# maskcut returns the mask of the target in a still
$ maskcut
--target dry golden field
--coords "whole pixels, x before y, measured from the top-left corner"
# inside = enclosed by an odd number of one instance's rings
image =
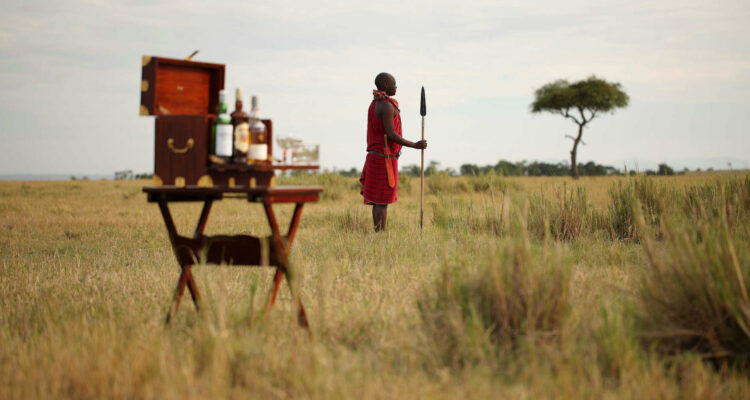
[[[317,184],[327,188],[319,203],[306,205],[292,252],[292,263],[311,325],[310,332],[298,328],[291,295],[284,285],[271,313],[264,312],[273,272],[269,269],[206,265],[193,268],[205,305],[198,314],[186,296],[170,327],[163,323],[179,273],[157,205],[147,203],[141,189],[147,181],[0,182],[0,398],[150,399],[193,398],[547,398],[748,399],[750,395],[750,310],[746,282],[750,281],[750,175],[746,172],[644,178],[594,177],[573,181],[567,178],[429,177],[426,186],[424,231],[418,229],[419,180],[402,177],[399,201],[389,209],[388,232],[373,234],[369,207],[363,206],[356,179],[327,174],[285,178],[279,184]],[[263,236],[270,234],[261,207],[240,199],[215,203],[206,234],[247,232]],[[179,231],[192,230],[201,205],[180,204],[172,207]],[[285,207],[279,218],[287,222],[292,206]]]

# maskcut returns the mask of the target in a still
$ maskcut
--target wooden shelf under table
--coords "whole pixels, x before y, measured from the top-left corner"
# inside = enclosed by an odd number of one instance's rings
[[[246,197],[248,201],[255,202],[280,203],[295,203],[316,202],[324,188],[317,186],[277,186],[273,187],[263,186],[251,188],[246,186],[230,187],[212,187],[190,186],[179,187],[175,186],[151,186],[143,188],[143,192],[147,193],[149,202],[158,202],[162,200],[169,202],[181,202],[215,200],[220,200],[226,197]]]

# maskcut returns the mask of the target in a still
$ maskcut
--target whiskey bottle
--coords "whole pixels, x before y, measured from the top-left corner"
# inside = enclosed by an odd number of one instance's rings
[[[243,109],[243,90],[240,88],[236,88],[236,95],[235,110],[231,115],[231,121],[233,128],[234,147],[233,150],[233,163],[245,163],[247,160],[248,150],[250,143],[250,116]]]
[[[229,160],[232,155],[232,130],[231,117],[227,113],[226,91],[222,90],[219,93],[219,103],[217,107],[217,116],[214,122],[212,133],[212,155],[225,162]]]
[[[262,121],[260,115],[260,110],[258,106],[258,100],[257,96],[252,96],[252,109],[250,115],[251,120],[250,127],[250,133],[251,143],[248,155],[248,162],[256,162],[266,161],[268,158],[267,130],[265,125]]]

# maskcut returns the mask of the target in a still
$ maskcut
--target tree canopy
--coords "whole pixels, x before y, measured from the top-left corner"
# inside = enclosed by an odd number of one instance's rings
[[[582,142],[583,128],[600,113],[614,112],[615,108],[623,108],[628,105],[629,97],[621,88],[620,83],[611,83],[591,75],[588,79],[572,83],[565,80],[560,80],[546,84],[535,91],[535,99],[531,105],[531,113],[548,112],[561,115],[574,121],[578,126],[578,136],[565,135],[574,142],[571,152],[571,171],[574,178],[578,178],[578,170],[576,161],[577,145]]]
[[[610,112],[617,108],[623,108],[628,105],[629,97],[621,88],[620,83],[610,83],[591,75],[588,79],[572,83],[565,80],[559,80],[545,85],[535,91],[535,99],[531,106],[532,113],[545,112],[556,113],[575,120],[579,123],[593,119],[599,112]],[[578,110],[582,116],[582,120],[577,120],[575,116],[570,114],[571,109]],[[583,111],[589,111],[589,116],[583,115]]]

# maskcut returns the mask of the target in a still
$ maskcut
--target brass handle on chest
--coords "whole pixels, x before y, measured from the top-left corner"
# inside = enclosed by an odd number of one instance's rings
[[[187,143],[185,147],[180,149],[174,147],[174,142],[173,138],[169,138],[167,142],[167,145],[173,152],[177,154],[181,154],[185,153],[190,150],[193,146],[195,141],[191,138],[187,140]]]

